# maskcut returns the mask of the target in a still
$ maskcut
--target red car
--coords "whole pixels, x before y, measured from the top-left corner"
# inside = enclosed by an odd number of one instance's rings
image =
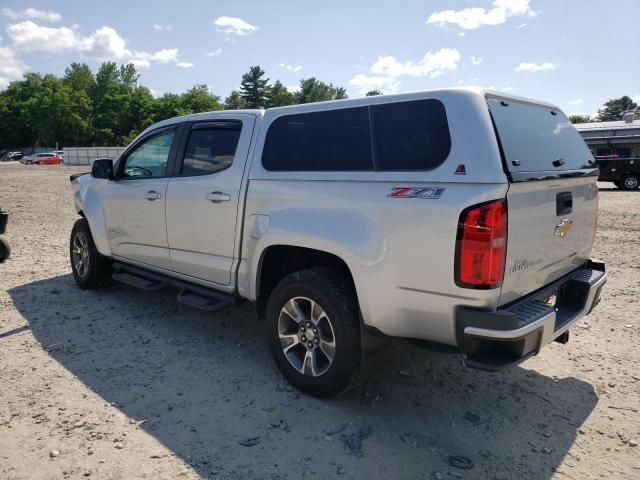
[[[48,165],[63,164],[64,162],[63,157],[55,153],[40,153],[31,157],[32,163],[38,165]]]

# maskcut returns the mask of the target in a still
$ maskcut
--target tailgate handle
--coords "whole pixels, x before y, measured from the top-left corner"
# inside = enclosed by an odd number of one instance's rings
[[[561,192],[557,194],[556,200],[557,198],[556,205],[556,213],[558,216],[568,214],[572,212],[573,203],[572,192]]]

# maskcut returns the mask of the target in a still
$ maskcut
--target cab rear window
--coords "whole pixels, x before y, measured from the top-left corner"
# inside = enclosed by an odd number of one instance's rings
[[[591,153],[580,135],[563,112],[546,106],[526,103],[504,98],[488,97],[487,101],[504,154],[506,166],[511,173],[524,172],[593,169],[596,165]]]

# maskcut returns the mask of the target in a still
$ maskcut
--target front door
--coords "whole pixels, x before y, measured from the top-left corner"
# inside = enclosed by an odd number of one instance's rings
[[[168,163],[171,157],[176,128],[167,128],[154,132],[142,139],[121,157],[116,167],[115,180],[106,182],[102,193],[104,205],[105,217],[112,255],[160,268],[170,270],[171,266],[167,240],[165,216],[166,196],[168,180]]]
[[[193,123],[184,134],[187,139],[177,157],[175,174],[168,183],[166,211],[168,243],[170,248],[173,270],[184,275],[224,285],[230,285],[234,258],[238,208],[242,179],[249,149],[255,117],[248,115],[237,115],[226,119]]]

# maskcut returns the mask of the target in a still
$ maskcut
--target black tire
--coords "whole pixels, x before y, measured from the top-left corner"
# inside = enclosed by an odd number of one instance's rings
[[[337,270],[321,268],[313,268],[290,274],[278,283],[269,297],[266,310],[266,325],[268,333],[268,341],[271,353],[277,366],[285,378],[295,387],[304,392],[317,397],[324,398],[335,396],[357,384],[360,374],[360,322],[358,302],[351,280],[343,273]],[[283,308],[290,300],[296,298],[304,298],[312,300],[323,310],[330,324],[330,330],[335,347],[333,359],[322,373],[317,376],[304,373],[295,368],[283,351],[283,347],[279,335],[279,323]],[[302,348],[305,354],[307,349],[302,341],[296,348]],[[301,370],[306,370],[304,361]],[[328,357],[322,353],[317,353],[321,356]],[[320,329],[320,321],[317,324]]]
[[[11,252],[11,248],[9,243],[4,237],[0,236],[0,263],[2,263],[7,260],[10,256]]]
[[[621,184],[621,188],[625,190],[633,190],[637,189],[640,185],[640,175],[636,174],[626,174],[622,179]]]
[[[95,289],[109,286],[112,282],[112,270],[111,261],[98,253],[93,240],[88,222],[85,218],[80,218],[75,223],[72,230],[70,240],[70,262],[75,281],[81,289]],[[79,255],[83,263],[79,264],[77,262],[78,257],[74,258],[74,254]],[[83,246],[78,254],[77,250],[77,245]]]

